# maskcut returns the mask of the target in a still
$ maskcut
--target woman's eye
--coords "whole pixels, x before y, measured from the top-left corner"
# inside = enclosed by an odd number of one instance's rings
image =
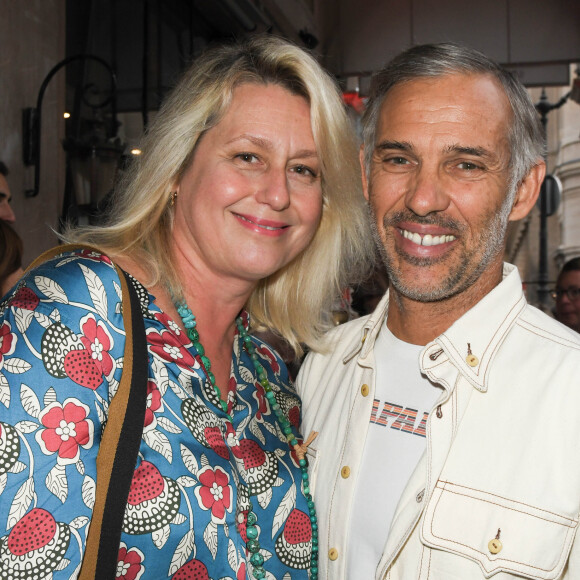
[[[294,166],[293,171],[296,173],[302,175],[306,175],[310,177],[317,177],[317,172],[307,166],[303,165],[299,165],[295,167]]]
[[[235,156],[236,158],[241,160],[246,163],[253,163],[257,161],[258,159],[256,155],[250,153],[242,152],[244,153],[240,153]]]

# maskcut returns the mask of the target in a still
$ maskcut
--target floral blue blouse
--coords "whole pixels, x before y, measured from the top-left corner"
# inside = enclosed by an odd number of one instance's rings
[[[154,298],[135,280],[144,316],[149,356],[148,366],[147,407],[139,455],[124,517],[117,573],[118,580],[189,578],[218,580],[251,578],[251,563],[246,559],[245,532],[249,501],[247,483],[251,482],[261,549],[268,580],[308,579],[313,530],[301,486],[301,472],[257,379],[251,361],[238,335],[234,339],[228,404],[232,422],[221,409],[213,389],[207,387],[199,356],[182,329],[154,304]],[[125,332],[121,312],[121,293],[118,275],[106,256],[85,250],[59,256],[28,274],[0,304],[0,577],[4,580],[37,578],[76,579],[81,563],[96,490],[96,459],[108,406],[118,387],[122,370]],[[253,340],[278,402],[296,428],[300,419],[300,402],[289,383],[287,372],[278,355],[257,339]]]

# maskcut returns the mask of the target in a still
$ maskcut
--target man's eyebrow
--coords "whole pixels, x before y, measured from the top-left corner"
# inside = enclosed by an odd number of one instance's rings
[[[375,151],[397,150],[402,151],[409,152],[413,150],[412,145],[408,142],[393,141],[389,140],[385,140],[378,143],[375,147]]]
[[[0,191],[0,200],[8,199],[6,200],[11,201],[11,197],[10,197],[4,192]]]
[[[449,153],[457,153],[462,154],[469,155],[482,158],[488,158],[493,156],[490,151],[482,147],[460,146],[462,145],[449,145],[444,152]]]

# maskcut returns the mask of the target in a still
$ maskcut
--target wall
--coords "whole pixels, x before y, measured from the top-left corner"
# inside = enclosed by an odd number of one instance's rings
[[[14,210],[17,220],[15,226],[24,241],[26,264],[41,251],[55,245],[56,239],[49,228],[56,228],[61,209],[64,186],[64,153],[60,144],[65,131],[62,116],[64,98],[64,71],[60,72],[50,83],[44,97],[41,151],[41,169],[40,192],[36,198],[25,198],[24,191],[33,187],[34,167],[25,168],[22,158],[22,108],[36,106],[38,91],[46,75],[55,64],[65,56],[65,0],[0,0],[0,36],[3,48],[0,54],[0,158],[8,165],[10,173],[7,179],[12,193]]]

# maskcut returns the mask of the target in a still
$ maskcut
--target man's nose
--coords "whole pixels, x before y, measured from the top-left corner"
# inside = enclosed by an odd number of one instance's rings
[[[276,211],[281,211],[290,206],[290,190],[285,170],[273,169],[263,176],[263,178],[260,183],[259,188],[256,194],[256,199],[258,202],[268,204]]]
[[[444,211],[449,207],[450,199],[443,185],[441,177],[437,168],[420,167],[411,180],[405,199],[406,206],[418,216],[425,216],[433,212]]]

